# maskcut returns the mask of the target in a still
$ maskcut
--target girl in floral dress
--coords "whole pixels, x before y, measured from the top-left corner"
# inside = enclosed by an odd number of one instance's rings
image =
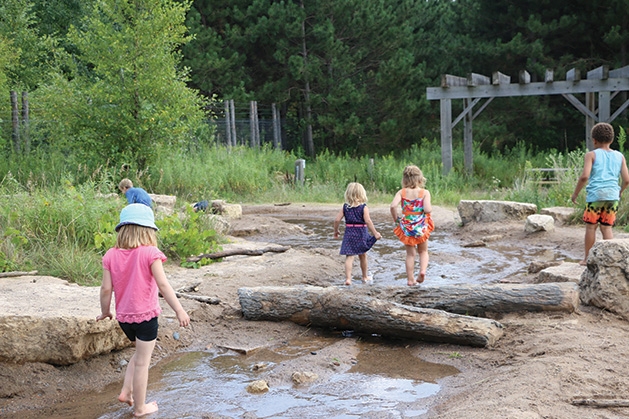
[[[432,210],[430,192],[424,188],[426,180],[418,166],[410,165],[403,170],[402,187],[396,194],[390,206],[390,211],[396,225],[394,232],[405,246],[406,252],[406,261],[407,285],[412,286],[424,282],[429,259],[428,252],[428,239],[434,228],[434,224],[430,214]],[[419,255],[420,263],[420,271],[416,280],[414,276],[414,267],[416,251]],[[401,205],[402,216],[398,216],[398,209]]]
[[[368,275],[368,264],[366,252],[372,247],[376,240],[380,239],[381,235],[375,228],[369,214],[369,211],[366,205],[367,199],[365,188],[359,183],[353,182],[348,185],[345,194],[345,203],[335,219],[334,224],[334,238],[339,238],[339,226],[342,219],[345,218],[345,231],[340,251],[340,255],[346,255],[345,266],[345,285],[351,285],[354,256],[358,255],[362,274],[362,280],[364,284],[370,279]],[[369,236],[368,229],[373,234]]]

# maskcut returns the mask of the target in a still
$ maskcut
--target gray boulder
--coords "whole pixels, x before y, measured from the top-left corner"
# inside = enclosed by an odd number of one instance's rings
[[[505,201],[475,200],[461,200],[457,208],[461,221],[463,225],[473,222],[494,222],[508,220],[524,220],[528,216],[537,213],[537,206],[534,204]]]

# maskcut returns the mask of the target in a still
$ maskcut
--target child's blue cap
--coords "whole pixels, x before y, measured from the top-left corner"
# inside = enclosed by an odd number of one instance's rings
[[[115,228],[116,233],[122,226],[132,224],[150,228],[157,230],[158,229],[154,221],[154,214],[152,209],[144,204],[134,203],[135,204],[130,204],[121,210],[120,217],[120,223]]]

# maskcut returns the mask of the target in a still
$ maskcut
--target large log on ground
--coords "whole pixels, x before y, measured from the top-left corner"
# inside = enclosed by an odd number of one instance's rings
[[[239,288],[238,293],[244,317],[249,320],[292,321],[298,324],[319,327],[332,327],[344,329],[352,329],[359,333],[374,333],[386,336],[437,342],[446,342],[474,346],[492,346],[503,334],[502,324],[492,320],[450,313],[440,310],[413,307],[356,293],[346,288],[332,287],[299,286],[297,287],[269,287]]]
[[[412,287],[399,287],[369,288],[364,292],[369,296],[410,306],[443,310],[454,313],[483,316],[488,312],[497,312],[501,313],[527,311],[553,311],[574,312],[578,307],[580,302],[579,287],[576,283],[570,282],[561,283],[523,284],[460,285],[432,287],[428,286]]]

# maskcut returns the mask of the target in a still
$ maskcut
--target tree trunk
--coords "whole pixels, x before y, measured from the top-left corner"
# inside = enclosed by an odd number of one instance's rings
[[[578,308],[580,300],[578,285],[572,282],[562,283],[526,284],[457,285],[453,286],[425,287],[391,287],[376,289],[368,289],[367,294],[372,297],[411,306],[443,310],[454,313],[483,316],[488,312],[498,312],[503,313],[525,311],[558,311],[573,312]]]
[[[198,256],[193,256],[186,259],[187,262],[197,262],[204,258],[213,259],[218,259],[230,256],[238,255],[259,256],[266,252],[270,252],[281,253],[286,251],[290,249],[290,247],[284,246],[272,246],[259,249],[234,249],[228,250],[207,254],[202,254]]]
[[[380,334],[385,336],[483,347],[493,345],[503,334],[502,324],[492,320],[450,313],[440,310],[412,307],[359,294],[341,287],[326,287],[302,286],[300,287],[270,287],[240,288],[238,292],[243,315],[248,320],[292,321],[298,324],[319,327],[333,327],[343,329],[352,329],[360,333]]]

